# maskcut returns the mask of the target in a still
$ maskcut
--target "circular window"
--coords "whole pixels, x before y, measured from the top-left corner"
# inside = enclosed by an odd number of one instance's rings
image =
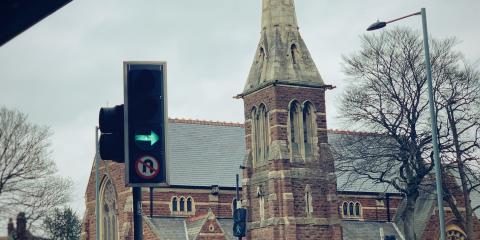
[[[451,230],[447,231],[447,240],[465,240],[466,238],[466,237],[462,232],[455,230]]]
[[[210,232],[214,232],[215,230],[215,226],[214,228],[213,224],[210,224],[208,228],[208,229]]]

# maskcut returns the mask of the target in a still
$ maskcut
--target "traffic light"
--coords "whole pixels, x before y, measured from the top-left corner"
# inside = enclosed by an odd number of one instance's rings
[[[247,210],[244,208],[239,208],[234,210],[234,214],[233,216],[234,220],[233,231],[233,235],[236,237],[244,237],[246,234],[246,224]]]
[[[138,62],[124,62],[125,107],[126,153],[126,183],[130,186],[142,187],[167,186],[166,145],[166,137],[165,137],[167,118],[166,105],[166,63]]]
[[[116,162],[123,163],[124,161],[124,104],[109,108],[101,108],[99,114],[99,128],[101,132],[99,143],[99,151],[101,159],[106,160],[111,160]]]

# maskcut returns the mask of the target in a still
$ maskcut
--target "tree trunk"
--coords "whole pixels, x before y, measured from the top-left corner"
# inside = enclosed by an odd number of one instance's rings
[[[447,109],[447,114],[449,123],[452,130],[452,137],[455,149],[455,153],[458,170],[460,178],[463,195],[463,199],[465,204],[465,219],[457,219],[465,226],[465,231],[467,235],[467,239],[473,239],[473,211],[471,205],[469,188],[467,182],[467,178],[463,161],[462,156],[462,150],[460,146],[459,140],[459,136],[457,128],[457,123],[455,120],[454,111],[451,106],[447,106],[446,111]],[[458,206],[452,206],[456,208]]]
[[[404,229],[405,239],[412,240],[417,240],[414,229],[415,223],[415,204],[418,197],[418,190],[415,190],[411,192],[413,192],[406,196],[406,205],[405,210],[402,214],[403,221],[404,225]]]

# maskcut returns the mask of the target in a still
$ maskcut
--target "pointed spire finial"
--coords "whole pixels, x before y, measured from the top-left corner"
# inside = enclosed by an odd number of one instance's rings
[[[298,30],[294,4],[294,0],[263,0],[262,11],[262,29],[260,41],[250,71],[243,93],[238,96],[244,96],[258,89],[274,83],[290,85],[296,85],[318,87],[325,86],[323,81]]]
[[[262,13],[262,29],[275,26],[284,25],[297,27],[297,21],[295,12],[294,1],[292,0],[263,0]]]

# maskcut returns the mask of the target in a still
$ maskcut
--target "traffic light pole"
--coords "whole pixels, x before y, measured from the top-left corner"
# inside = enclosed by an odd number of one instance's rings
[[[95,175],[95,181],[96,187],[95,192],[96,206],[95,210],[96,228],[96,240],[100,240],[99,228],[100,230],[99,211],[99,167],[100,159],[98,145],[99,145],[98,136],[99,128],[100,127],[96,126],[95,131],[95,168],[96,166]]]
[[[142,240],[143,236],[142,217],[141,198],[142,198],[141,187],[132,187],[133,195],[133,210],[134,214],[133,218],[134,224],[134,240]]]
[[[236,206],[238,209],[239,197],[239,174],[236,174]],[[239,240],[242,240],[242,237],[238,237]]]

